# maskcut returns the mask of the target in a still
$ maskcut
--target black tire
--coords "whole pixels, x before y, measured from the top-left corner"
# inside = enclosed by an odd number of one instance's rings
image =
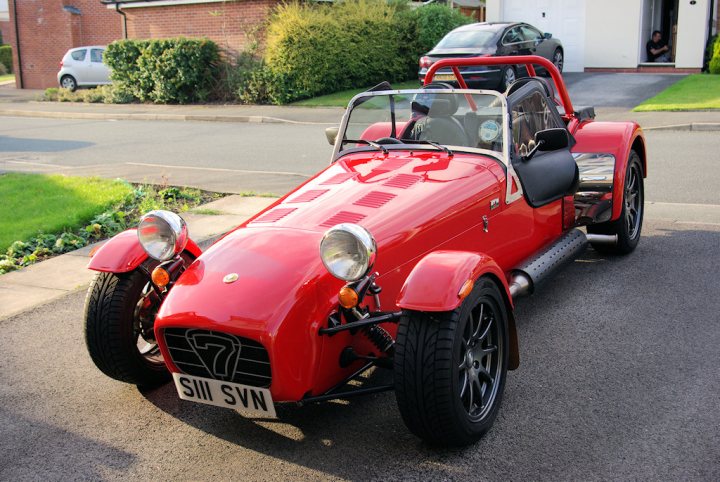
[[[124,382],[147,387],[157,386],[170,380],[170,375],[157,349],[148,344],[142,354],[139,342],[144,344],[136,327],[135,311],[142,296],[147,280],[141,272],[136,270],[128,273],[98,273],[93,280],[87,294],[85,308],[85,338],[88,351],[95,365],[109,377]]]
[[[501,92],[505,92],[509,86],[517,80],[517,73],[514,67],[510,66],[505,66],[501,72],[501,76],[499,90]]]
[[[457,309],[451,312],[433,313],[408,311],[404,313],[399,324],[394,357],[394,380],[397,403],[404,422],[413,433],[430,444],[449,446],[461,446],[473,443],[490,429],[498,413],[504,389],[509,350],[506,307],[496,284],[490,278],[482,277],[476,283],[471,293]],[[476,386],[469,377],[470,362],[479,351],[478,365],[494,376],[494,384],[486,377],[481,383],[477,377],[478,368],[472,360],[475,373],[471,379],[479,381]],[[476,344],[469,349],[467,341],[480,333],[485,337],[476,338]],[[475,393],[480,396],[481,404],[477,406]],[[489,345],[492,342],[496,343],[494,352]]]
[[[64,75],[60,80],[60,86],[63,88],[70,90],[72,92],[76,91],[77,87],[77,82],[75,78],[73,76],[69,75]]]
[[[563,72],[564,64],[564,54],[562,50],[563,49],[558,48],[553,52],[552,62],[556,67],[559,71],[561,73]]]
[[[603,244],[592,244],[594,249],[603,253],[619,255],[626,255],[632,252],[639,243],[641,235],[644,211],[644,193],[643,170],[639,155],[635,150],[631,150],[628,161],[623,189],[622,207],[620,216],[617,220],[587,227],[587,232],[595,234],[618,235],[618,243],[614,246]]]

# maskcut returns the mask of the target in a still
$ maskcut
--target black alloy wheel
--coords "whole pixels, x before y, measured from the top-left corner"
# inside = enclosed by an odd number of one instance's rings
[[[599,243],[593,244],[593,248],[602,253],[624,255],[631,253],[639,243],[641,235],[644,212],[644,187],[643,170],[640,158],[635,150],[631,150],[628,160],[621,201],[622,205],[620,216],[617,220],[595,225],[591,225],[587,227],[588,233],[612,235],[617,235],[617,244],[613,246]]]
[[[405,423],[414,434],[433,445],[461,446],[473,443],[489,430],[498,414],[504,388],[509,356],[507,308],[496,283],[488,277],[480,277],[472,291],[458,308],[449,312],[427,312],[405,311],[400,321],[395,348],[394,365],[395,392],[399,409]]]
[[[490,303],[482,302],[476,306],[468,316],[462,338],[462,343],[459,348],[459,354],[455,359],[459,362],[458,369],[460,391],[459,395],[468,414],[471,419],[482,419],[489,408],[493,406],[501,376],[501,364],[503,345],[499,337],[497,316],[494,312]]]

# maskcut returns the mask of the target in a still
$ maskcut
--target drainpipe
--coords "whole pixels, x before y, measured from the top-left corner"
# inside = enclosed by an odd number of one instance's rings
[[[23,89],[23,83],[22,64],[20,42],[20,38],[18,26],[18,21],[17,0],[13,0],[14,19],[16,47],[16,53],[18,61],[18,72],[17,72],[19,83],[19,88]]]
[[[126,14],[124,11],[120,10],[120,4],[115,2],[116,12],[123,16],[122,34],[124,39],[127,39],[127,19]]]

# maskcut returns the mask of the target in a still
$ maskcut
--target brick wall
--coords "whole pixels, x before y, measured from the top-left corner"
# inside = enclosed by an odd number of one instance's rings
[[[22,79],[24,88],[40,89],[58,85],[56,75],[59,69],[59,63],[66,51],[71,48],[84,45],[106,44],[121,37],[120,15],[100,4],[98,0],[23,0],[16,2],[18,12],[14,11],[14,1],[9,2],[11,20],[17,15],[22,63]],[[78,15],[62,9],[66,5],[78,8],[82,14]],[[17,72],[17,44],[14,39],[15,35],[12,31],[14,50],[14,65]],[[10,31],[14,30],[13,24]]]
[[[129,8],[124,9],[128,20],[128,38],[163,38],[183,36],[188,37],[206,37],[214,41],[224,50],[230,53],[237,53],[251,48],[253,43],[262,43],[265,25],[270,11],[278,2],[277,0],[238,0],[233,1],[172,6]]]

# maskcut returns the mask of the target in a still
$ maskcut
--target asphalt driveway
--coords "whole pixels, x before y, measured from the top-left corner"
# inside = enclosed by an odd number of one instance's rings
[[[630,73],[564,73],[563,77],[568,88],[574,106],[592,106],[604,108],[612,107],[630,109],[647,99],[656,95],[685,76],[681,74],[652,74]]]

